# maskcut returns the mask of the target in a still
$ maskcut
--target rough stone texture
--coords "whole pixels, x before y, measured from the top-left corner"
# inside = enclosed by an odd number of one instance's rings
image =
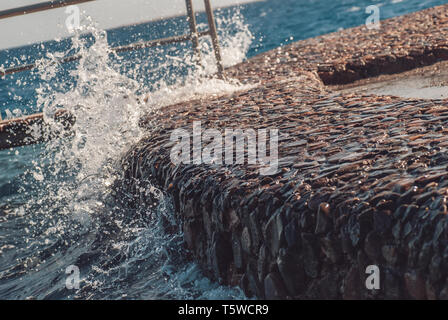
[[[418,12],[382,21],[380,29],[369,30],[365,25],[293,43],[271,51],[264,53],[230,69],[229,74],[240,79],[255,80],[263,79],[268,80],[279,76],[289,77],[306,71],[317,72],[325,84],[340,84],[349,83],[359,79],[385,74],[397,73],[448,59],[448,13],[447,6],[443,5]]]
[[[136,205],[145,203],[144,185],[151,181],[171,197],[184,231],[187,249],[210,277],[224,284],[241,286],[247,295],[261,298],[326,299],[448,299],[447,273],[448,259],[447,197],[448,192],[448,100],[422,100],[337,93],[325,88],[315,71],[328,83],[352,81],[356,78],[390,71],[385,56],[410,61],[406,68],[428,63],[435,59],[445,59],[448,28],[447,5],[382,22],[382,31],[368,31],[361,27],[300,42],[263,54],[229,70],[230,74],[248,81],[257,77],[262,79],[260,85],[242,92],[170,106],[147,116],[141,123],[148,128],[148,136],[132,149],[123,161],[128,190],[135,196],[129,201]],[[261,177],[257,165],[172,165],[170,158],[172,130],[182,128],[191,133],[194,120],[202,120],[202,128],[279,128],[279,171],[275,176]],[[377,264],[381,271],[381,290],[371,292],[365,288],[366,266]],[[330,67],[323,68],[322,64],[334,66],[339,71],[327,77]],[[352,77],[346,72],[356,65],[357,74]]]

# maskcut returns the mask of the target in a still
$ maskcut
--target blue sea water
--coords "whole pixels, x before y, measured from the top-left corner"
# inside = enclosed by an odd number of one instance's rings
[[[263,0],[241,6],[240,11],[254,38],[247,53],[247,58],[288,43],[356,26],[363,24],[368,16],[364,10],[370,5],[376,5],[380,7],[381,19],[385,19],[447,3],[443,0],[338,0],[334,1],[322,0]],[[118,28],[108,31],[108,41],[111,46],[119,46],[136,42],[183,34],[189,28],[185,17],[177,17],[171,19]],[[7,117],[5,110],[11,110],[18,109],[28,113],[36,110],[36,89],[39,85],[39,79],[30,72],[12,75],[0,80],[0,111],[3,117]],[[63,52],[72,53],[70,40],[57,41],[0,51],[0,66],[6,67],[31,63],[43,57],[49,52]],[[123,70],[134,67],[132,61],[139,61],[145,57],[154,58],[150,49],[122,54],[123,60]],[[138,75],[133,75],[150,85],[162,76],[154,75],[153,64],[142,65]],[[71,63],[62,69],[58,80],[67,82],[66,86],[69,88],[73,79],[64,71],[69,70],[77,63]],[[189,45],[183,46],[174,46],[163,54],[182,56],[186,54]],[[218,15],[228,17],[234,13],[234,7],[218,10]],[[206,19],[204,14],[199,14],[198,23],[206,24]],[[25,84],[17,86],[17,80],[22,80]],[[157,56],[160,62],[164,61],[163,56]]]
[[[111,113],[125,112],[122,115],[131,118],[139,114],[132,112],[138,105],[130,105],[120,100],[121,95],[143,95],[150,92],[173,101],[184,95],[181,86],[187,86],[192,74],[195,75],[191,61],[191,44],[172,45],[159,49],[148,49],[115,55],[107,54],[105,43],[112,47],[184,33],[188,28],[185,16],[109,30],[107,33],[95,32],[72,40],[54,41],[0,51],[0,66],[7,68],[42,60],[43,66],[36,71],[29,71],[0,78],[0,112],[3,118],[32,113],[56,107],[84,105],[83,114],[88,114],[78,128],[81,133],[77,144],[65,145],[63,141],[50,147],[43,145],[0,151],[0,298],[232,298],[243,297],[237,289],[224,288],[203,278],[197,266],[187,261],[183,252],[179,249],[182,237],[180,229],[176,234],[164,234],[161,219],[128,219],[123,217],[133,214],[133,217],[162,215],[175,226],[176,222],[171,220],[169,201],[161,201],[158,207],[141,212],[144,208],[132,211],[113,202],[108,188],[117,174],[108,163],[120,160],[111,150],[118,145],[127,146],[131,140],[124,140],[112,132],[102,135],[102,131],[110,122],[122,129],[122,132],[132,131],[132,120],[121,124],[115,118],[102,123]],[[440,0],[264,0],[237,7],[216,10],[223,50],[228,65],[291,42],[363,24],[368,16],[365,11],[367,6],[374,4],[380,7],[381,19],[384,19],[447,3]],[[84,290],[71,293],[63,288],[65,266],[72,264],[79,265],[84,278]],[[68,55],[85,51],[91,58],[80,63],[76,62],[54,67],[44,63],[52,57],[47,54]],[[204,84],[204,91],[228,90],[227,85]],[[105,234],[110,234],[108,221],[112,220],[119,229],[117,236],[112,239]],[[197,16],[201,29],[206,27],[204,13]],[[152,103],[167,103],[161,98]],[[115,109],[108,110],[108,105],[117,105]],[[204,43],[205,52],[211,45]],[[91,110],[97,103],[98,110]],[[110,260],[117,262],[110,267]]]

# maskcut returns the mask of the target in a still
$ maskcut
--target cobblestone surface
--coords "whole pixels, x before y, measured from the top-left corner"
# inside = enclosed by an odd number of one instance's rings
[[[248,296],[273,299],[295,298],[354,299],[385,298],[448,299],[447,271],[448,267],[447,227],[448,167],[448,100],[407,100],[396,97],[343,94],[331,91],[323,85],[317,74],[327,83],[342,83],[381,72],[389,72],[389,57],[397,57],[398,70],[429,63],[435,59],[447,59],[446,34],[448,30],[447,5],[382,22],[382,31],[367,31],[362,27],[303,41],[269,52],[231,69],[229,73],[245,81],[262,80],[259,86],[235,94],[174,105],[146,117],[142,122],[148,129],[148,136],[135,146],[123,161],[126,189],[135,195],[130,201],[133,205],[145,205],[147,199],[142,187],[151,181],[172,197],[184,231],[186,246],[208,275],[224,284],[241,286]],[[182,128],[190,132],[194,120],[201,120],[203,128],[279,128],[279,172],[273,176],[261,176],[256,165],[216,166],[212,165],[172,165],[170,158],[172,130]],[[381,272],[381,290],[372,291],[365,288],[367,265],[378,265]],[[413,61],[405,65],[398,61]]]
[[[365,25],[294,43],[259,55],[229,70],[229,74],[244,80],[257,80],[261,78],[267,80],[277,77],[288,77],[300,74],[304,70],[318,73],[325,84],[342,84],[352,82],[356,80],[383,74],[396,73],[448,59],[448,7],[445,5],[382,21],[380,30],[369,30]]]

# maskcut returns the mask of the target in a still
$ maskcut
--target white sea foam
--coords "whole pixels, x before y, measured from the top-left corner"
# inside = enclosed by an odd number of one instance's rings
[[[99,260],[98,265],[91,265],[83,283],[94,291],[82,297],[116,297],[117,293],[131,297],[187,297],[214,298],[234,296],[242,297],[241,292],[221,287],[205,279],[194,264],[179,263],[181,252],[171,255],[170,250],[181,248],[182,236],[180,229],[172,234],[165,234],[161,225],[162,220],[176,226],[169,203],[156,188],[149,186],[148,191],[159,203],[157,208],[139,208],[140,214],[152,217],[151,221],[128,220],[126,209],[109,203],[111,188],[121,172],[118,164],[130,147],[139,141],[143,133],[138,124],[141,117],[147,112],[177,102],[191,99],[198,96],[222,94],[246,88],[234,80],[221,80],[212,76],[217,69],[209,40],[201,40],[202,66],[197,68],[190,54],[183,56],[175,56],[158,66],[160,74],[165,72],[167,76],[152,84],[152,91],[141,81],[128,75],[136,74],[146,61],[133,61],[132,69],[124,73],[120,71],[123,59],[112,54],[107,39],[107,33],[89,25],[79,33],[90,32],[95,40],[90,47],[81,35],[74,38],[71,50],[83,56],[71,73],[76,83],[67,90],[58,79],[61,66],[55,62],[64,54],[55,52],[37,63],[42,85],[37,91],[38,105],[44,112],[44,119],[51,129],[43,134],[53,138],[44,146],[41,158],[33,161],[34,168],[28,172],[24,181],[23,194],[29,193],[30,200],[16,212],[24,212],[31,230],[23,236],[29,250],[34,246],[48,247],[60,243],[69,247],[68,252],[74,251],[81,255],[98,237],[101,221],[106,221],[119,231],[120,236],[103,245],[122,257],[122,261],[113,267],[104,267],[104,261],[112,258],[108,256]],[[237,12],[233,18],[217,19],[223,33],[221,37],[224,65],[229,66],[243,61],[253,37]],[[59,272],[67,264],[76,263],[78,257],[74,254],[44,261],[33,260],[36,273],[43,273],[49,278],[61,276],[48,271]],[[53,116],[61,107],[77,118],[70,138],[65,137],[60,123],[54,121]],[[53,288],[35,290],[45,297],[52,297],[61,288],[55,288],[62,283],[53,279],[57,285]],[[183,76],[178,75],[177,69],[186,66],[189,71]],[[142,291],[129,294],[126,289],[140,286]],[[149,271],[138,273],[143,260]],[[42,268],[52,260],[53,268]],[[156,49],[155,53],[164,54],[163,49]],[[25,291],[32,296],[32,289]],[[173,81],[172,75],[179,77]],[[174,69],[173,73],[166,71]]]

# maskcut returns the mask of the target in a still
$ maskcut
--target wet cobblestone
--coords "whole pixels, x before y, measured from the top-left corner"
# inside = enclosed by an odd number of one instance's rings
[[[146,201],[141,187],[150,182],[164,190],[173,200],[176,212],[183,227],[187,249],[210,277],[224,284],[241,286],[247,295],[261,298],[388,299],[447,299],[448,235],[447,220],[448,170],[448,101],[408,99],[394,97],[335,93],[326,88],[317,74],[327,83],[354,80],[343,73],[360,67],[356,77],[372,76],[369,65],[382,66],[392,56],[414,61],[405,68],[427,64],[434,59],[447,59],[448,5],[381,22],[383,31],[368,31],[361,27],[303,41],[263,54],[229,70],[230,74],[247,81],[257,77],[262,83],[252,89],[230,95],[177,104],[148,115],[141,121],[149,133],[123,160],[127,190],[135,195],[129,202],[137,205]],[[257,165],[216,166],[212,165],[173,165],[170,159],[170,135],[174,129],[183,128],[191,132],[193,123],[200,119],[204,128],[279,128],[279,172],[272,176],[260,177]],[[373,292],[364,287],[367,265],[378,265],[381,271],[381,289]],[[341,70],[326,79],[326,73]]]
[[[290,77],[308,71],[319,75],[325,84],[343,84],[382,74],[392,74],[431,64],[448,59],[448,13],[447,6],[443,5],[418,12],[382,21],[380,29],[369,30],[365,25],[301,41],[264,53],[230,69],[229,74],[242,80],[266,80],[281,77]]]

